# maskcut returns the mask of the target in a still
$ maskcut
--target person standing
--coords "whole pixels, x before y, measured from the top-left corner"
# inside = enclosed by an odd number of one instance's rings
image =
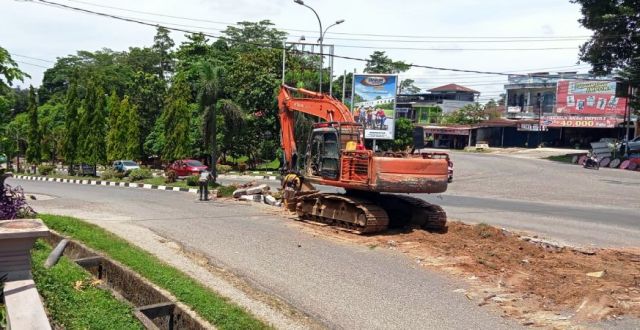
[[[199,181],[199,200],[202,201],[208,201],[209,197],[208,184],[211,177],[211,173],[209,171],[205,170],[201,170],[199,176],[198,183]]]

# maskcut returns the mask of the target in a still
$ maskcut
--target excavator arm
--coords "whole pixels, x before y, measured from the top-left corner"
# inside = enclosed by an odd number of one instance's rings
[[[289,171],[293,170],[297,161],[297,149],[295,140],[294,113],[296,111],[308,114],[322,119],[328,122],[355,123],[354,119],[348,108],[338,100],[328,95],[322,94],[299,88],[295,88],[285,85],[281,85],[278,99],[280,126],[281,124],[281,142],[285,157],[285,169]],[[294,96],[293,93],[300,93],[301,97]]]

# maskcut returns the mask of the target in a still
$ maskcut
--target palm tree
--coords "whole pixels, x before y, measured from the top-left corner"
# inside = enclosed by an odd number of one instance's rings
[[[199,74],[198,87],[198,99],[203,115],[205,141],[210,143],[211,153],[211,173],[215,183],[217,176],[216,169],[217,157],[216,153],[217,145],[216,137],[217,133],[216,120],[216,103],[221,96],[223,91],[224,69],[209,61],[202,61],[196,66]]]

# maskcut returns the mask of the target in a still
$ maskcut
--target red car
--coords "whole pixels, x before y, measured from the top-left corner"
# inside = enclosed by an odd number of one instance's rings
[[[166,170],[171,170],[175,171],[177,176],[182,177],[194,175],[198,175],[201,170],[206,170],[209,168],[197,160],[187,159],[179,160],[172,163]]]

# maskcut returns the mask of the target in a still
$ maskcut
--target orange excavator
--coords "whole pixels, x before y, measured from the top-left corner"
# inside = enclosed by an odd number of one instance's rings
[[[281,127],[281,140],[285,161],[283,165],[283,187],[294,195],[284,199],[302,220],[318,222],[344,228],[361,234],[379,232],[391,227],[417,227],[433,231],[442,231],[446,229],[446,214],[442,208],[404,193],[441,193],[447,190],[450,160],[446,153],[394,153],[376,154],[371,150],[366,150],[363,143],[364,127],[355,121],[347,106],[331,96],[310,91],[282,85],[278,96],[279,116]],[[294,133],[294,112],[299,112],[321,118],[323,122],[315,123],[308,141],[305,155],[298,155]],[[316,190],[313,184],[344,188],[346,194],[324,193]]]

